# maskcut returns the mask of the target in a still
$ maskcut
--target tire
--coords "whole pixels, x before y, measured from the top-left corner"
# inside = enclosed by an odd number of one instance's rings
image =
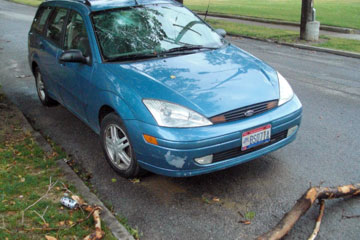
[[[137,162],[134,150],[133,149],[126,129],[121,119],[118,115],[114,113],[110,113],[104,117],[101,123],[100,138],[101,145],[106,159],[112,168],[120,175],[125,178],[132,178],[137,177],[144,174],[145,170],[141,169]]]
[[[37,66],[34,73],[36,88],[39,99],[44,106],[49,106],[47,107],[59,105],[58,104],[58,102],[49,96],[46,90],[46,87],[42,79],[42,76],[39,68]]]

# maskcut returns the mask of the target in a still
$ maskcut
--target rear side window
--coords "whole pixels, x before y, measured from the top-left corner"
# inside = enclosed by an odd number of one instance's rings
[[[62,33],[63,28],[67,13],[68,12],[67,9],[61,8],[56,8],[54,11],[54,12],[50,18],[47,28],[46,33],[46,37],[52,40],[55,44],[59,45],[61,39]]]
[[[43,7],[39,9],[35,17],[33,22],[32,29],[33,30],[40,33],[42,32],[47,19],[48,19],[48,17],[51,12],[52,8],[48,7]]]

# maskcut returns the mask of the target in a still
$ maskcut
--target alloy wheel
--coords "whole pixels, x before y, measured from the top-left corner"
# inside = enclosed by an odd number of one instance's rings
[[[125,170],[129,168],[132,160],[130,143],[125,133],[119,126],[114,124],[110,124],[105,131],[105,146],[106,152],[111,162],[117,167],[122,170]]]

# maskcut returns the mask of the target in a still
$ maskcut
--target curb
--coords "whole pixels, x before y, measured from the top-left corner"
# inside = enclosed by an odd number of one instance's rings
[[[297,44],[281,42],[273,40],[256,38],[254,37],[245,36],[233,34],[227,34],[228,36],[235,37],[240,37],[255,40],[272,43],[276,43],[277,44],[291,47],[308,50],[321,52],[348,57],[360,59],[360,54],[358,53],[349,52],[347,51],[337,50],[326,48],[312,46],[301,44]]]
[[[90,191],[90,190],[79,177],[70,167],[63,159],[56,162],[59,167],[62,171],[67,181],[74,185],[78,193],[85,199],[87,203],[98,206],[102,208],[101,215],[101,219],[106,225],[112,233],[114,237],[120,240],[135,240],[125,228],[116,218],[111,212],[101,201],[97,196]],[[18,109],[16,105],[11,102],[14,107],[20,114],[23,119],[23,128],[28,131],[33,135],[36,142],[37,142],[44,152],[49,153],[52,151],[52,148],[43,136],[37,131],[33,128],[23,113]]]
[[[265,23],[283,25],[300,27],[300,24],[298,23],[286,21],[278,20],[267,19],[254,17],[244,16],[227,15],[218,13],[208,13],[207,15],[211,17],[216,17],[232,19],[237,19],[251,21]],[[360,30],[348,28],[331,26],[327,25],[320,25],[320,30],[332,31],[333,32],[344,33],[349,34],[360,33]],[[193,11],[196,13],[200,15],[205,15],[205,12],[197,11]]]

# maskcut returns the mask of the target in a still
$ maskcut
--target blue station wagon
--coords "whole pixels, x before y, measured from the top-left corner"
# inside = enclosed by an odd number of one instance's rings
[[[34,19],[28,38],[28,60],[35,78],[37,93],[42,104],[46,106],[62,104],[98,134],[107,161],[122,177],[135,177],[147,170],[159,174],[176,177],[192,176],[217,171],[243,163],[285,146],[294,140],[300,125],[302,113],[302,105],[285,78],[278,72],[262,61],[225,40],[226,31],[219,29],[214,29],[183,5],[171,0],[51,0],[41,3]]]

